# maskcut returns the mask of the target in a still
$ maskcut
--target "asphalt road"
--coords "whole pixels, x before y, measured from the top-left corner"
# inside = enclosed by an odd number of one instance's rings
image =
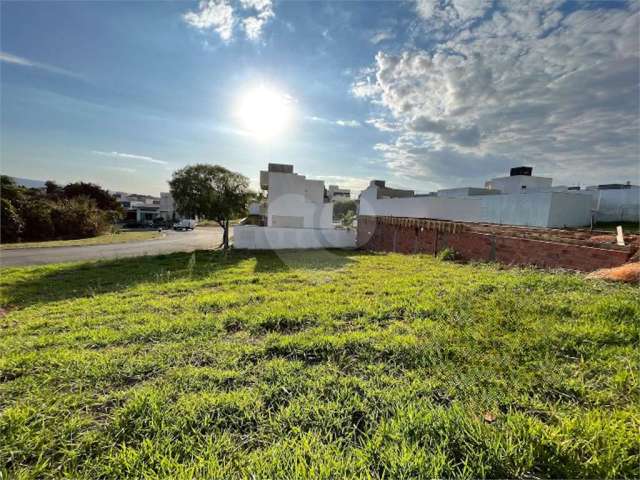
[[[222,229],[218,227],[207,227],[185,232],[166,231],[166,237],[157,239],[117,244],[42,248],[33,248],[0,250],[0,266],[4,267],[33,265],[91,260],[111,259],[178,252],[189,252],[195,250],[217,248],[222,240]]]

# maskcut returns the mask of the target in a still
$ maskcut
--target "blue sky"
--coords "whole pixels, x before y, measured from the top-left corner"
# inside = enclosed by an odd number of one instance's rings
[[[1,85],[2,172],[13,176],[61,181],[90,180],[112,189],[157,194],[175,169],[197,162],[218,163],[255,179],[268,162],[293,163],[298,172],[359,190],[372,178],[387,179],[391,184],[426,191],[441,187],[482,184],[485,178],[501,174],[513,165],[532,164],[536,173],[552,176],[560,183],[598,183],[638,179],[640,147],[638,137],[639,12],[637,2],[513,2],[466,0],[427,0],[415,2],[272,2],[268,0],[219,0],[204,2],[1,2]],[[284,131],[270,139],[256,138],[236,115],[244,95],[262,85],[286,98],[293,112]]]

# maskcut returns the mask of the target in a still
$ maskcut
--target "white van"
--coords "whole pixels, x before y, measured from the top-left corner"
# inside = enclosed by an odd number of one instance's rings
[[[193,219],[184,219],[179,222],[175,223],[174,222],[173,229],[175,230],[184,231],[189,230],[193,230],[197,225],[197,221]]]

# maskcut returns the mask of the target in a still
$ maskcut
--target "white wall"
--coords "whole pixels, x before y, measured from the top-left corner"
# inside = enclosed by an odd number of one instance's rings
[[[342,229],[320,229],[264,227],[245,225],[233,227],[233,243],[235,248],[242,249],[274,250],[285,249],[309,249],[332,248],[354,248],[356,244],[356,232]]]
[[[636,186],[631,186],[631,188],[619,189],[608,189],[598,190],[593,187],[588,187],[588,191],[592,196],[592,207],[595,212],[596,221],[608,222],[621,221],[637,222],[640,221],[640,187]]]
[[[484,195],[499,194],[496,190],[482,188],[468,187],[460,187],[462,188],[442,189],[437,191],[437,196],[440,197],[451,198],[472,196],[475,195]]]
[[[591,210],[590,195],[581,191],[569,192],[554,192],[551,197],[551,206],[549,216],[549,226],[558,228],[588,226],[591,222]]]
[[[305,228],[332,228],[333,207],[332,203],[324,203],[324,182],[316,180],[307,180],[304,176],[296,174],[276,172],[268,172],[267,225],[276,227],[279,221],[283,221],[281,217],[293,217],[291,222],[297,224],[297,220],[302,216],[301,225]]]
[[[407,217],[418,218],[429,218],[455,221],[489,223],[526,226],[551,227],[566,227],[585,226],[590,224],[591,196],[576,192],[569,193],[547,192],[471,196],[454,198],[438,197],[417,197],[386,199],[377,200],[375,194],[375,187],[369,187],[360,198],[359,215]]]
[[[552,185],[552,178],[521,175],[514,175],[516,176],[501,177],[495,178],[485,182],[485,188],[497,189],[506,194],[515,193],[521,193],[524,191],[540,189],[549,189]]]

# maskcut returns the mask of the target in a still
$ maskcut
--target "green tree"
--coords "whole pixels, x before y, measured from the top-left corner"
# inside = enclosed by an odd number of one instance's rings
[[[0,200],[1,205],[0,214],[0,240],[4,243],[16,242],[20,240],[21,235],[24,229],[24,223],[17,210],[11,202],[4,198]]]
[[[46,196],[52,199],[57,199],[61,197],[64,193],[63,188],[53,181],[49,180],[45,182]]]
[[[106,211],[98,208],[94,199],[84,196],[79,196],[69,199],[64,199],[55,203],[52,209],[51,216],[55,229],[55,235],[59,238],[83,238],[92,237],[100,234],[107,230],[111,220],[110,216],[112,211]]]
[[[353,215],[356,215],[358,208],[357,202],[354,200],[346,200],[342,201],[338,201],[334,202],[333,214],[334,220],[340,220],[343,216],[349,212],[352,212]]]
[[[51,215],[53,203],[44,198],[35,195],[30,198],[19,203],[20,216],[24,219],[24,232],[23,239],[30,241],[41,241],[53,239],[55,236],[55,226]]]
[[[70,183],[63,187],[63,196],[68,199],[70,199],[81,196],[87,197],[95,200],[98,209],[108,211],[121,211],[121,206],[115,197],[106,190],[98,185],[92,183],[78,182],[74,183]]]
[[[16,202],[20,200],[24,197],[25,193],[25,188],[18,186],[12,178],[6,175],[0,175],[0,194],[2,198],[12,203],[16,208]]]
[[[192,166],[188,166],[175,172],[169,182],[171,193],[176,204],[176,208],[179,213],[192,218],[209,219],[217,222],[223,228],[223,240],[221,245],[227,250],[229,246],[229,223],[231,219],[238,218],[246,215],[247,204],[252,195],[248,188],[249,183],[247,177],[217,165],[198,164]]]

